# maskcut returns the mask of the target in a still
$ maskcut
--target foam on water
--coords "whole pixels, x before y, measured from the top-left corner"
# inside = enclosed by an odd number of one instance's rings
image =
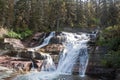
[[[81,77],[85,76],[85,73],[88,62],[88,56],[87,47],[87,43],[89,40],[89,35],[88,37],[86,33],[77,34],[75,33],[62,32],[60,35],[61,36],[65,38],[65,39],[62,43],[65,48],[64,49],[61,53],[60,51],[59,57],[60,55],[59,60],[59,62],[56,70],[56,67],[50,55],[48,54],[41,54],[48,57],[44,60],[41,70],[41,72],[34,72],[21,76],[18,77],[14,80],[52,80],[58,76],[62,74],[65,75],[71,75],[72,73],[73,68],[76,63],[76,62],[78,59],[80,63],[79,68],[79,74]],[[49,36],[43,40],[45,41],[40,46],[33,48],[30,49],[32,50],[38,50],[40,48],[45,46],[49,44],[50,39],[55,35],[55,32],[51,32]]]

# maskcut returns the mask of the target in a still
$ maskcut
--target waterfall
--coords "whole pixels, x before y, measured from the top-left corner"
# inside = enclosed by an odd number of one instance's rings
[[[47,57],[46,58],[43,62],[43,64],[41,70],[42,71],[46,71],[51,72],[56,70],[56,67],[53,61],[51,56],[48,54],[41,54]]]
[[[79,74],[82,78],[83,77],[85,76],[85,72],[87,67],[88,61],[88,56],[87,47],[85,47],[81,49],[80,52],[79,60],[80,64],[79,69]]]
[[[64,40],[63,45],[65,46],[65,50],[64,48],[63,52],[60,53],[60,57],[57,69],[57,72],[61,74],[72,74],[72,70],[74,66],[75,62],[76,64],[77,59],[79,59],[80,65],[79,72],[80,76],[84,76],[85,74],[86,68],[88,61],[88,56],[87,47],[87,43],[89,39],[90,38],[86,35],[88,34],[82,33],[79,35],[75,33],[68,33],[64,32],[60,35],[65,37],[65,42]]]
[[[40,70],[45,71],[55,71],[56,69],[55,65],[50,55],[48,54],[44,54],[46,53],[42,54],[41,52],[41,55],[46,57],[46,58],[43,62],[42,69]],[[49,44],[50,39],[55,36],[55,32],[54,31],[50,33],[48,37],[46,37],[41,45],[33,48],[29,48],[28,51],[33,51],[34,53],[34,51],[39,49]],[[34,70],[34,65],[32,61],[32,67]]]
[[[55,36],[55,31],[54,31],[50,33],[48,37],[46,37],[41,45],[34,48],[32,49],[37,50],[49,44],[50,39]]]
[[[26,50],[31,51],[33,52],[36,51],[41,48],[49,44],[50,39],[55,36],[55,31],[54,31],[50,33],[48,37],[46,37],[41,45],[33,48],[29,48]]]
[[[88,56],[87,47],[87,43],[89,40],[89,35],[85,33],[81,33],[79,34],[73,33],[63,32],[59,35],[63,37],[64,37],[64,41],[62,43],[65,48],[64,49],[64,50],[59,53],[59,60],[58,65],[56,70],[56,67],[50,55],[48,54],[44,54],[44,53],[40,55],[42,55],[46,57],[46,58],[43,62],[42,69],[41,67],[41,72],[37,73],[32,73],[25,75],[21,77],[21,76],[15,79],[16,80],[21,80],[21,78],[23,78],[22,80],[54,80],[52,79],[56,80],[58,79],[55,79],[56,77],[62,74],[63,75],[71,75],[73,70],[73,68],[77,61],[79,60],[80,63],[79,68],[79,74],[81,77],[85,76],[85,73],[88,62]],[[39,50],[38,49],[47,45],[48,45],[48,44],[50,40],[55,34],[55,32],[51,32],[49,36],[48,37],[44,39],[43,43],[39,46],[34,48],[29,49],[33,51],[35,50]]]
[[[43,62],[43,64],[41,70],[42,71],[49,71],[47,72],[55,71],[56,73],[63,74],[67,74],[71,75],[72,73],[73,68],[76,63],[76,62],[79,58],[80,65],[79,66],[79,74],[80,76],[84,76],[85,74],[86,68],[88,63],[88,59],[87,44],[88,40],[89,42],[89,38],[88,34],[84,33],[77,34],[75,33],[62,32],[60,35],[61,36],[65,38],[65,39],[62,43],[65,48],[64,49],[61,53],[60,51],[59,57],[60,55],[58,64],[57,69],[57,71],[55,65],[50,55],[48,54],[43,54],[41,55],[46,56],[46,58]],[[46,38],[45,38],[43,42],[40,46],[39,46],[31,49],[38,50],[40,48],[45,46],[49,44],[50,39],[55,35],[55,32],[51,32],[49,36]]]

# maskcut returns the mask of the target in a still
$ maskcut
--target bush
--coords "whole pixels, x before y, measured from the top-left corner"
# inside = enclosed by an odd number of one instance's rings
[[[97,42],[98,45],[102,46],[106,46],[109,48],[107,49],[113,50],[117,50],[118,46],[119,48],[120,40],[120,25],[116,25],[118,26],[111,26],[104,29],[101,33],[98,41]]]
[[[29,29],[24,30],[26,31],[20,33],[20,34],[22,38],[23,39],[32,35],[33,32]]]
[[[102,65],[103,65],[107,67],[120,68],[120,50],[116,51],[109,51],[108,54],[105,55],[103,60],[101,60]]]
[[[30,36],[30,34],[31,36],[33,32],[31,30],[27,29],[25,29],[25,31],[20,32],[16,32],[12,30],[9,30],[7,36],[11,38],[14,38],[23,39]]]
[[[108,51],[106,55],[105,55],[103,60],[101,60],[101,62],[104,66],[116,68],[120,68],[120,25],[114,25],[116,26],[111,26],[106,28],[103,30],[99,39],[98,44],[100,46],[106,46],[108,49]]]
[[[17,38],[22,39],[21,35],[17,33],[12,30],[9,30],[7,36],[11,38]]]

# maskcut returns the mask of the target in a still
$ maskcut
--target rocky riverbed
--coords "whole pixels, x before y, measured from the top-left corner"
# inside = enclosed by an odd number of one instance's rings
[[[34,64],[34,68],[38,71],[40,71],[43,63],[43,61],[46,57],[42,55],[42,54],[46,53],[51,55],[56,65],[57,65],[59,56],[58,57],[60,50],[61,52],[64,48],[63,44],[62,46],[62,41],[64,41],[64,37],[60,37],[58,32],[55,37],[54,37],[50,40],[50,44],[34,52],[28,50],[33,46],[35,46],[33,47],[40,45],[43,41],[44,38],[48,36],[49,33],[37,33],[30,38],[26,40],[22,41],[18,39],[9,38],[5,38],[0,44],[1,47],[0,52],[0,80],[11,80],[12,78],[13,77],[20,74],[25,74],[31,71]],[[116,75],[116,72],[115,73],[114,69],[108,69],[100,67],[98,58],[96,61],[94,58],[90,58],[86,74],[87,74],[91,76],[96,76],[100,78],[102,79],[100,80],[108,80],[106,77],[113,76],[109,78],[110,79],[111,78],[111,80],[115,79],[118,80],[120,80],[116,78],[119,78],[119,74]],[[92,54],[103,53],[100,51],[104,51],[104,50],[100,48],[95,45],[95,39],[91,39],[91,42],[87,43],[90,45],[89,48],[89,52],[90,56]],[[79,64],[76,64],[73,70],[73,74],[78,74]],[[100,58],[99,56],[93,55],[92,57]],[[117,73],[119,73],[119,69],[118,71]],[[98,62],[97,64],[95,63]],[[110,75],[105,75],[108,74]]]

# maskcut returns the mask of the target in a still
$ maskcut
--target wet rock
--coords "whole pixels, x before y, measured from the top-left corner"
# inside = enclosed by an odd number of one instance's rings
[[[64,49],[64,46],[61,44],[50,44],[40,49],[40,51],[47,53],[56,54],[60,54],[58,53]]]
[[[46,59],[46,56],[42,55],[43,53],[41,55],[41,52],[36,52],[28,51],[27,54],[28,54],[30,59],[33,59],[42,60]]]
[[[25,58],[25,59],[29,59],[30,61],[31,59],[43,60],[43,59],[46,59],[46,56],[45,55],[41,55],[44,54],[44,53],[41,52],[33,52],[33,51],[28,51],[24,49],[21,49],[21,50],[2,50],[2,52],[0,52],[0,54],[2,56],[16,57],[16,58]],[[1,50],[0,50],[1,51]],[[41,53],[42,53],[42,54]]]
[[[27,56],[28,59],[29,56],[26,52],[28,51],[24,49],[10,49],[12,50],[6,49],[8,50],[0,50],[1,51],[0,54],[1,56],[5,56],[16,57],[20,57],[22,55]]]
[[[93,67],[90,69],[89,67],[89,70],[87,70],[86,74],[90,76],[95,76],[101,78],[103,80],[114,80],[116,76],[116,74],[115,69],[109,68],[99,67],[95,66],[97,67]]]
[[[43,32],[39,33],[39,32],[35,34],[32,38],[32,39],[36,40],[40,40],[38,39],[43,37],[45,33]]]
[[[77,62],[74,66],[72,74],[77,75],[79,74],[79,70],[80,66],[79,68],[79,62]]]
[[[53,44],[63,44],[61,43],[65,41],[65,37],[63,36],[56,35],[58,36],[53,36],[55,37],[51,38],[50,43]]]
[[[16,71],[20,71],[19,70],[24,72],[25,71],[30,71],[30,69],[34,66],[34,68],[39,69],[41,68],[43,61],[44,60],[33,60],[35,61],[31,60],[22,58],[16,58],[5,56],[0,56],[0,65],[8,68],[12,68]],[[33,65],[31,65],[32,63]],[[35,64],[33,64],[33,63],[34,63]],[[37,66],[37,67],[36,68],[36,66]]]
[[[42,32],[38,32],[36,33],[31,37],[23,41],[23,44],[27,47],[32,47],[39,46],[43,41],[46,36],[46,33]]]
[[[0,50],[0,56],[4,55],[10,52],[10,50]]]
[[[12,74],[14,74],[13,70],[5,67],[0,66],[0,80],[5,80],[5,78],[11,77]]]
[[[58,64],[59,60],[59,55],[51,55],[52,58],[55,64]]]

